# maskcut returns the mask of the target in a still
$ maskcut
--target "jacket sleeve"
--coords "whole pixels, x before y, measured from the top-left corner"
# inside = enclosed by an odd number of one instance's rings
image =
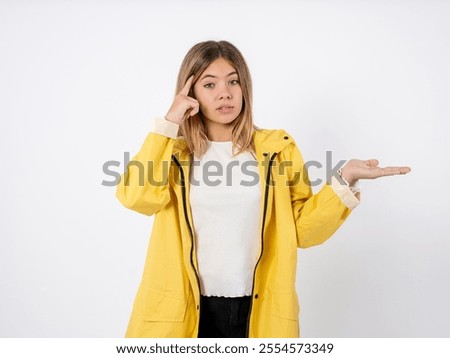
[[[288,170],[292,208],[295,221],[297,236],[297,246],[301,248],[306,248],[321,244],[331,237],[334,232],[339,228],[349,215],[352,209],[358,205],[359,201],[347,186],[339,184],[337,180],[332,184],[325,184],[319,192],[313,195],[307,171],[301,154],[295,143],[291,143],[287,149],[288,156],[292,163],[290,173]]]
[[[119,184],[117,185],[116,196],[125,207],[146,215],[152,215],[160,210],[169,203],[170,199],[169,184],[168,180],[171,160],[175,139],[158,133],[150,132],[147,136],[139,151],[127,165],[125,171],[121,176]]]

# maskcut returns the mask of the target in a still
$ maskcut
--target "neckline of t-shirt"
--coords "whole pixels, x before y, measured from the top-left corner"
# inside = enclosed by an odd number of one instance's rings
[[[215,144],[220,145],[232,144],[232,141],[209,141],[211,140],[208,141],[210,144],[217,145]]]

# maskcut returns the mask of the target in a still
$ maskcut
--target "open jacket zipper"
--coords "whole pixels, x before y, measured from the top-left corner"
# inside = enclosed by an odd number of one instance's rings
[[[186,184],[183,170],[181,165],[177,159],[173,154],[172,157],[179,169],[181,174],[181,181],[182,193],[183,207],[184,215],[189,232],[191,241],[190,259],[190,263],[195,274],[199,295],[199,299],[201,296],[200,283],[199,276],[194,264],[194,237],[192,227],[189,220],[187,208],[186,188]],[[200,300],[198,304],[198,310],[200,313],[201,306]],[[197,335],[198,337],[198,332]]]
[[[257,267],[263,255],[264,243],[264,230],[267,208],[269,190],[270,186],[271,172],[271,167],[273,164],[274,159],[277,153],[273,153],[269,161],[269,163],[266,177],[263,212],[261,235],[261,248],[260,255],[254,268],[253,277],[251,299],[247,322],[246,337],[249,337],[250,319],[253,304],[254,288]],[[200,283],[199,276],[194,264],[194,259],[193,255],[194,251],[194,237],[192,227],[189,220],[187,208],[186,188],[185,181],[184,172],[181,165],[175,156],[173,154],[172,157],[179,169],[181,174],[181,179],[182,195],[184,215],[189,232],[191,241],[190,262],[195,274],[199,296],[201,296]],[[199,301],[199,312],[201,312],[201,305]]]
[[[271,157],[269,163],[266,176],[264,200],[263,213],[261,233],[261,248],[260,255],[255,266],[253,274],[252,290],[251,295],[250,306],[247,321],[246,337],[249,338],[250,323],[250,319],[253,305],[254,293],[254,289],[256,273],[257,268],[263,254],[264,244],[264,231],[265,223],[267,208],[267,204],[270,185],[271,175],[271,167],[273,163],[275,156],[278,154],[275,152]]]

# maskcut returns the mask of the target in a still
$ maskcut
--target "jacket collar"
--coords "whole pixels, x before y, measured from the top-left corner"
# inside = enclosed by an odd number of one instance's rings
[[[281,129],[276,130],[262,129],[258,129],[254,131],[253,136],[256,150],[258,151],[272,153],[276,153],[280,152],[291,143],[293,143],[292,138],[288,135],[286,131]]]
[[[254,130],[253,135],[253,139],[255,144],[256,154],[259,159],[262,159],[263,153],[273,154],[274,153],[278,153],[284,149],[285,147],[294,142],[290,136],[285,130],[280,129],[276,130],[264,129],[258,129],[260,128]],[[186,158],[188,155],[188,147],[186,142],[183,137],[179,136],[176,140],[174,147],[173,153],[182,158],[182,157]]]

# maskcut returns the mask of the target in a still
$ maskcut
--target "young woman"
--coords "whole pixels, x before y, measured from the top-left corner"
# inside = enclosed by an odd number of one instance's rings
[[[379,168],[376,160],[349,160],[340,172],[341,177],[335,177],[313,196],[301,154],[292,137],[286,131],[260,129],[254,125],[252,115],[252,82],[245,60],[236,47],[225,41],[207,41],[195,45],[186,55],[179,71],[176,96],[165,117],[155,119],[142,147],[128,165],[117,188],[117,196],[124,206],[146,215],[155,215],[143,276],[134,304],[126,336],[131,337],[299,337],[299,306],[295,286],[298,247],[305,248],[321,244],[331,236],[359,203],[358,180],[410,172],[408,167]]]

